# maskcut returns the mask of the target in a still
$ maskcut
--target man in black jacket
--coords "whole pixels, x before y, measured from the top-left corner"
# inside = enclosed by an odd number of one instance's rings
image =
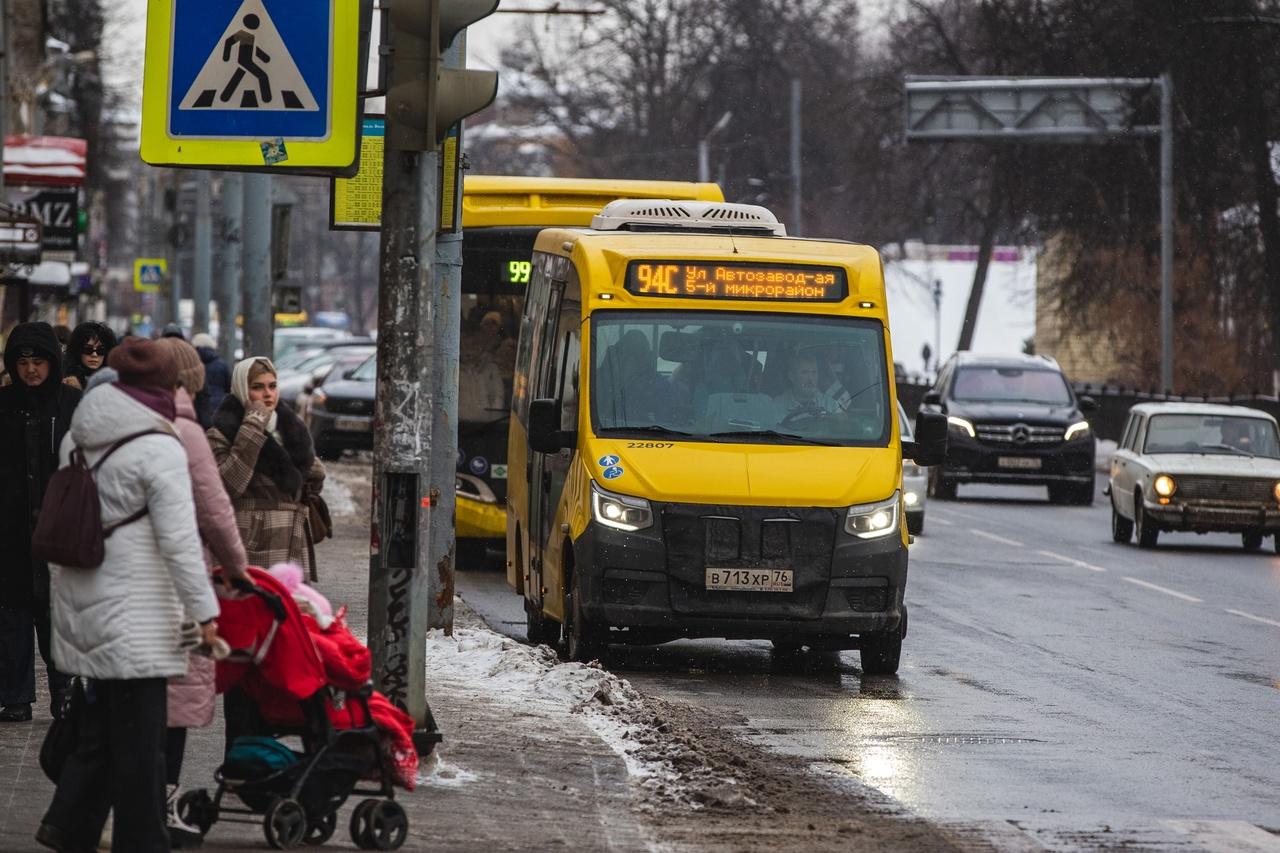
[[[212,426],[213,413],[217,411],[226,395],[230,393],[231,371],[216,349],[216,343],[208,333],[196,333],[190,342],[196,349],[205,368],[205,385],[193,400],[198,421],[206,430]]]
[[[45,322],[19,324],[10,332],[4,352],[4,363],[12,382],[0,389],[0,723],[31,720],[35,691],[33,627],[48,674],[54,713],[60,706],[68,678],[55,669],[50,651],[49,571],[46,564],[31,557],[31,539],[49,478],[58,466],[58,451],[81,393],[62,381],[62,352],[51,326]]]

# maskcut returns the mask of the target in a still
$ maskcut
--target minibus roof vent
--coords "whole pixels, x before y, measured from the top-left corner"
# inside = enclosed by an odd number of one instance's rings
[[[617,231],[689,231],[701,233],[745,233],[755,235],[786,236],[785,226],[766,208],[756,205],[732,203],[656,199],[621,199],[612,202],[593,218],[591,227],[596,230]]]

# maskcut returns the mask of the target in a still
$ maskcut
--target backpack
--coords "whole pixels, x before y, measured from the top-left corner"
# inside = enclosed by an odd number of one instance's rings
[[[148,430],[129,435],[110,446],[93,466],[88,465],[80,448],[73,449],[68,465],[58,470],[50,478],[32,539],[32,555],[37,559],[68,567],[91,569],[99,567],[103,562],[105,541],[116,529],[141,519],[150,511],[147,506],[108,527],[103,526],[98,492],[93,474],[115,451],[132,441],[147,435],[172,435],[158,430]]]
[[[239,781],[248,781],[259,780],[295,764],[299,761],[299,754],[271,736],[237,736],[226,754],[225,762],[220,769],[220,773],[223,778]]]

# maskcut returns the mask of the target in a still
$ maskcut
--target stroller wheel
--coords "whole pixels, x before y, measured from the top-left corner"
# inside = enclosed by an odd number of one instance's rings
[[[194,789],[186,792],[180,797],[177,806],[178,816],[185,823],[198,829],[202,835],[206,835],[217,818],[217,810],[207,791],[203,789]]]
[[[307,827],[304,838],[306,844],[315,846],[322,845],[332,837],[337,827],[337,811],[324,812],[316,821],[308,821]]]
[[[288,849],[301,845],[308,830],[306,816],[300,804],[294,800],[286,798],[273,800],[264,817],[264,834],[269,845],[275,849]]]
[[[401,806],[393,800],[377,801],[369,813],[368,820],[369,827],[368,831],[369,849],[385,851],[399,850],[406,838],[408,827],[407,816]]]
[[[350,820],[349,828],[352,841],[361,849],[373,849],[371,836],[369,816],[373,808],[377,806],[380,801],[372,799],[364,799],[354,808]]]

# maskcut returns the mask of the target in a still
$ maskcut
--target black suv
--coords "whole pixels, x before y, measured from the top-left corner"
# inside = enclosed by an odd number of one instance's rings
[[[1093,503],[1096,439],[1084,415],[1098,407],[1088,396],[1077,399],[1054,359],[1045,356],[989,355],[959,351],[942,366],[935,387],[925,395],[921,409],[946,414],[949,426],[946,462],[930,470],[929,495],[941,499],[954,499],[959,483],[982,483],[1047,485],[1050,502],[1087,505]]]

